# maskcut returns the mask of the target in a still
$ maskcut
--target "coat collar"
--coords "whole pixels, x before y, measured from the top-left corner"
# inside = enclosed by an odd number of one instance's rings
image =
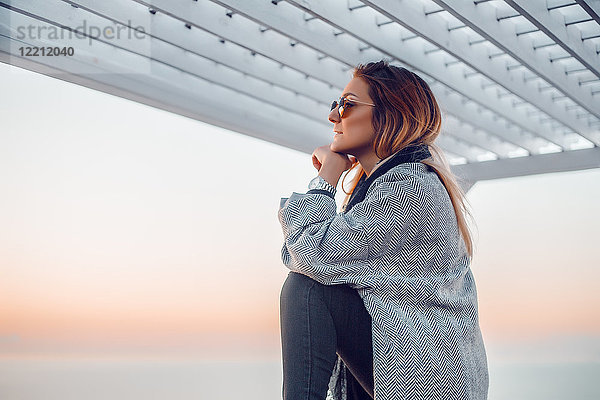
[[[364,200],[367,191],[373,181],[394,167],[402,163],[419,162],[427,158],[431,157],[431,155],[426,144],[421,143],[419,144],[412,144],[395,153],[391,156],[383,160],[368,178],[364,172],[354,190],[343,212],[346,212],[350,210],[352,206]]]

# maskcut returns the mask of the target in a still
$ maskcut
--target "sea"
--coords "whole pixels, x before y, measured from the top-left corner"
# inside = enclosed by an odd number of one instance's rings
[[[75,359],[0,359],[0,400],[188,400],[192,399],[205,400],[281,400],[282,367],[280,361],[247,361],[183,360]],[[600,400],[600,363],[565,363],[545,364],[500,363],[489,365],[490,381],[488,400]]]

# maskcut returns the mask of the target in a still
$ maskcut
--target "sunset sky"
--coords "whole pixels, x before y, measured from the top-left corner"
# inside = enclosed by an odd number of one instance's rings
[[[279,293],[288,271],[279,258],[283,235],[277,217],[279,198],[306,191],[307,182],[316,174],[309,155],[59,80],[0,63],[0,357],[112,356],[126,357],[279,358]],[[467,193],[476,221],[476,251],[472,267],[478,290],[481,327],[491,360],[567,360],[600,361],[600,261],[600,169],[479,182]],[[338,206],[344,195],[338,186]]]

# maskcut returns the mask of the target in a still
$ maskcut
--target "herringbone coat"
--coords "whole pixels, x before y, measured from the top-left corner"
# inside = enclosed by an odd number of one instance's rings
[[[476,288],[465,246],[458,229],[456,218],[448,193],[436,173],[428,166],[419,162],[405,162],[401,154],[396,154],[376,169],[363,184],[364,199],[343,212],[337,212],[335,198],[319,191],[310,191],[304,194],[293,192],[289,198],[282,198],[278,215],[284,233],[284,243],[281,254],[283,262],[290,270],[304,274],[325,285],[346,284],[357,290],[372,318],[372,328],[375,400],[452,400],[482,400],[487,398],[488,384],[487,358],[479,325]],[[328,399],[345,400],[347,370],[339,356],[330,381]]]

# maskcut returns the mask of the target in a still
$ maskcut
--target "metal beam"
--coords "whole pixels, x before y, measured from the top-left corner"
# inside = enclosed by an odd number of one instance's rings
[[[474,181],[467,181],[457,180],[457,182],[464,192],[465,194],[474,186],[476,182]]]
[[[596,147],[588,149],[575,150],[531,156],[466,164],[452,166],[451,168],[456,175],[471,182],[483,180],[498,179],[538,174],[560,172],[574,171],[587,169],[600,168],[600,147]]]
[[[525,35],[519,37],[510,29],[510,25],[497,20],[496,8],[479,5],[461,0],[433,0],[439,5],[444,8],[480,35],[554,86],[571,99],[592,114],[600,118],[600,101],[591,95],[591,91],[579,85],[577,80],[565,74],[562,68],[534,49],[532,40]],[[484,72],[488,78],[494,80],[510,91],[529,101],[542,98],[537,88],[510,73],[504,65],[499,65],[477,47],[464,45],[469,42],[465,33],[459,30],[447,31],[440,16],[434,15],[422,18],[423,13],[414,12],[415,17],[409,19],[406,13],[408,2],[402,2],[402,9],[398,11],[398,16],[405,16],[406,23],[416,25],[415,21],[421,21],[418,25],[426,30],[429,39],[478,70]],[[600,57],[596,56],[596,71],[591,71],[600,75]],[[533,102],[532,103],[558,120],[564,121]],[[398,6],[388,10],[388,14],[399,8],[398,2],[392,2]],[[380,0],[376,2],[390,4],[390,0]],[[505,70],[501,74],[497,70]],[[529,99],[523,95],[529,95]]]
[[[575,0],[579,5],[581,7],[599,24],[600,24],[600,0]]]
[[[516,0],[505,0],[505,2],[515,9],[524,17],[558,44],[568,53],[596,75],[600,78],[600,63],[598,54],[587,47],[581,39],[581,35],[575,26],[567,27],[562,20],[551,14],[546,7],[546,1]]]

